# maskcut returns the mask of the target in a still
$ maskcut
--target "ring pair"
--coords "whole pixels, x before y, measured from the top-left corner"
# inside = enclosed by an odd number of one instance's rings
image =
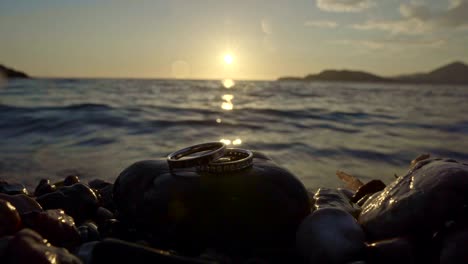
[[[253,153],[249,150],[238,148],[227,148],[225,144],[221,142],[210,142],[208,143],[198,144],[173,152],[167,156],[167,161],[170,169],[185,168],[195,168],[201,172],[210,172],[214,173],[238,171],[246,168],[252,166],[253,162]]]

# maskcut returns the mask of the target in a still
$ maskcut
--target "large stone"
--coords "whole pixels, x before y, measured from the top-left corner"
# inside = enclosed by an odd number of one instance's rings
[[[295,233],[298,225],[310,212],[310,205],[306,190],[300,181],[286,170],[280,167],[263,155],[255,153],[252,167],[237,172],[213,174],[209,173],[198,174],[193,169],[170,171],[166,160],[141,161],[130,166],[121,173],[114,184],[114,199],[120,220],[142,232],[149,233],[161,240],[168,246],[173,248],[198,247],[203,250],[207,246],[240,252],[269,248],[277,248],[294,245]]]
[[[425,159],[417,163],[409,170],[407,174],[398,178],[381,192],[368,199],[363,206],[359,221],[371,241],[408,235],[429,235],[440,228],[447,221],[457,218],[468,202],[468,165],[449,159]]]

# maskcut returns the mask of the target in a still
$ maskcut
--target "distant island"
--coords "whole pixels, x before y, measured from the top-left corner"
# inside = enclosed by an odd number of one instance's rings
[[[7,79],[22,78],[29,78],[29,76],[23,72],[17,71],[13,69],[0,64],[0,77],[3,77]]]
[[[282,77],[277,80],[280,81],[328,81],[351,82],[374,82],[397,83],[416,83],[459,84],[468,84],[468,65],[461,62],[454,62],[426,73],[420,73],[396,76],[397,77],[383,77],[370,73],[362,71],[340,70],[326,70],[316,74],[310,74],[304,77]]]

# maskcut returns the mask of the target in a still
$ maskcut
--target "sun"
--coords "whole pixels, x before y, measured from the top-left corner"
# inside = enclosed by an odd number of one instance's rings
[[[224,62],[229,65],[233,63],[234,59],[232,55],[231,54],[228,54],[224,55]]]

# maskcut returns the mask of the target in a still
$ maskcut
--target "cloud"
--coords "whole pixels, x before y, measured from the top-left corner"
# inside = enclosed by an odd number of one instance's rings
[[[306,21],[304,24],[305,26],[310,27],[329,28],[335,28],[338,26],[337,22],[325,20],[318,20],[314,21]]]
[[[411,35],[416,34],[421,34],[440,29],[468,29],[468,0],[449,0],[449,4],[447,9],[439,10],[432,10],[427,5],[422,2],[412,2],[408,4],[400,4],[399,11],[402,18],[398,20],[369,20],[363,23],[351,25],[352,28],[359,30],[378,30],[391,32],[393,34],[407,34]]]
[[[441,47],[447,43],[444,39],[432,38],[425,38],[405,37],[403,38],[399,37],[394,38],[390,38],[369,40],[343,40],[335,42],[337,44],[352,45],[358,47],[365,47],[371,50],[379,50],[384,49],[388,50],[390,48],[398,50],[405,49],[409,47],[424,48],[437,48]]]
[[[423,34],[431,30],[431,27],[425,23],[417,19],[409,19],[405,20],[395,20],[385,21],[373,20],[369,20],[364,23],[360,24],[354,24],[350,26],[353,28],[359,30],[379,30],[391,32],[393,34],[408,34],[412,35],[417,34]]]
[[[330,12],[359,12],[369,8],[375,5],[375,3],[371,0],[316,0],[317,7],[321,9],[322,10]]]

